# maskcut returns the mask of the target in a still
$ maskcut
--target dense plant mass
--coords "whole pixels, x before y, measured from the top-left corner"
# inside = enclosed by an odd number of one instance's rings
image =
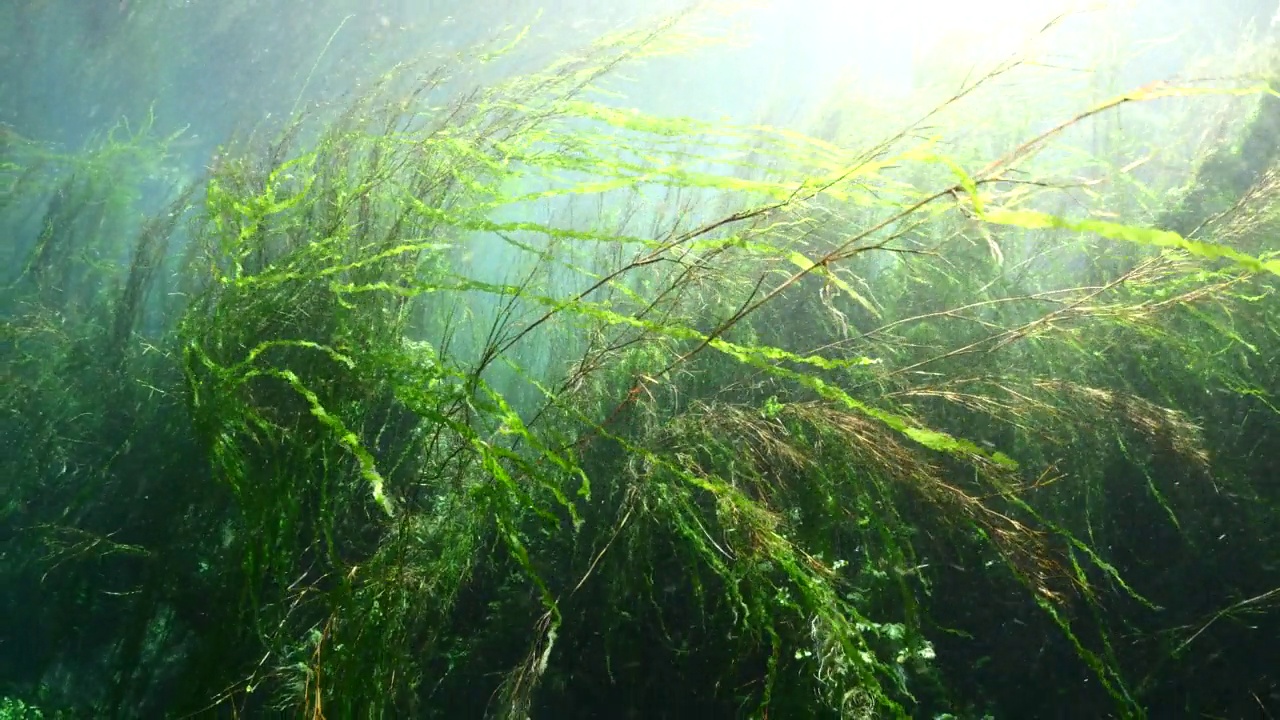
[[[654,115],[630,109],[611,83],[622,70],[711,43],[676,19],[604,39],[541,69],[458,90],[472,69],[501,61],[521,36],[452,59],[403,64],[338,109],[295,112],[283,126],[226,143],[196,180],[169,171],[175,137],[123,124],[70,154],[6,128],[0,138],[0,221],[5,229],[0,382],[0,717],[574,718],[579,717],[1251,717],[1280,710],[1278,489],[1280,357],[1280,164],[1275,140],[1280,118],[1269,48],[1252,50],[1228,81],[1152,84],[1088,102],[1046,66],[1009,61],[940,94],[903,100],[911,123],[846,97],[830,101],[821,137],[785,128]],[[1002,102],[1037,87],[1034,116],[1010,120]]]

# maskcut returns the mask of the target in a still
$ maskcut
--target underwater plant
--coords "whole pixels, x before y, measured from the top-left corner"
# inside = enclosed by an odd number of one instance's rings
[[[683,15],[601,39],[534,72],[467,74],[508,57],[524,34],[452,58],[401,64],[343,105],[293,112],[281,126],[227,143],[199,179],[144,193],[179,137],[123,128],[68,156],[13,134],[2,145],[0,215],[16,240],[0,304],[5,497],[0,523],[0,630],[21,656],[0,647],[0,691],[39,702],[86,716],[491,717],[852,717],[1032,716],[1054,702],[1077,716],[1147,717],[1245,707],[1267,676],[1234,677],[1220,655],[1273,657],[1276,651],[1234,619],[1274,624],[1276,489],[1256,480],[1274,468],[1277,326],[1274,154],[1258,151],[1278,112],[1269,83],[1154,84],[1065,110],[1038,129],[995,125],[986,100],[1042,72],[1032,63],[1007,62],[933,101],[911,122],[842,128],[836,108],[822,138],[779,127],[660,115],[626,107],[610,84],[623,69],[715,44]],[[1144,176],[1130,140],[1149,128],[1111,128],[1086,151],[1073,140],[1098,119],[1136,105],[1170,102],[1254,113],[1182,157],[1186,182]],[[1038,675],[1051,690],[1030,698],[1010,688]],[[1239,679],[1229,702],[1214,693]]]

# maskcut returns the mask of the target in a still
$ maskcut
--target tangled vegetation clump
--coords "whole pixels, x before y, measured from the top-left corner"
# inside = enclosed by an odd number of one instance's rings
[[[882,141],[812,138],[790,131],[661,117],[617,108],[605,91],[614,69],[696,44],[673,20],[485,89],[456,93],[456,67],[403,66],[333,116],[295,116],[280,133],[227,146],[198,182],[144,194],[139,176],[163,167],[173,138],[113,134],[78,156],[61,156],[14,136],[3,141],[0,215],[19,240],[0,303],[5,499],[0,518],[0,632],[32,651],[17,660],[0,648],[0,692],[94,717],[286,714],[291,717],[833,717],[1030,716],[1055,701],[1087,715],[1243,709],[1267,677],[1249,677],[1229,700],[1179,691],[1197,645],[1258,649],[1263,641],[1222,620],[1268,606],[1275,495],[1260,484],[1276,440],[1277,256],[1264,233],[1274,225],[1275,167],[1241,187],[1225,187],[1206,161],[1174,209],[1105,152],[1041,159],[1079,127],[1125,105],[1206,95],[1259,104],[1257,124],[1276,111],[1269,88],[1151,86],[1090,107],[1000,152],[921,134],[1020,70],[1004,65]],[[1149,542],[1155,533],[1189,549],[1169,568]],[[1009,689],[1039,673],[1054,691],[1029,699]],[[1186,578],[1217,583],[1224,594],[1187,598]],[[497,62],[508,46],[464,62]]]

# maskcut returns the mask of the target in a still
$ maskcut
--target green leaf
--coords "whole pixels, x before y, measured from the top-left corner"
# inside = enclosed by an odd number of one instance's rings
[[[1186,239],[1176,232],[1096,220],[1071,220],[1042,212],[1022,210],[991,209],[982,214],[982,218],[989,223],[1012,226],[1028,229],[1062,229],[1094,233],[1105,238],[1158,247],[1177,248],[1204,259],[1226,259],[1251,272],[1259,273],[1264,272],[1280,275],[1280,260],[1264,260],[1238,251],[1227,246]]]
[[[803,271],[807,271],[813,268],[817,268],[814,272],[822,276],[879,319],[881,315],[880,311],[866,298],[857,292],[847,283],[824,265],[818,265],[799,252],[791,252],[787,258],[790,262],[798,267]]]

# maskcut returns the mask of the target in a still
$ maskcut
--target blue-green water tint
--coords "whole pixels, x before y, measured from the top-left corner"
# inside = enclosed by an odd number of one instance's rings
[[[117,322],[150,231],[183,180],[262,156],[296,108],[308,119],[286,154],[305,158],[290,181],[248,171],[220,213],[245,217],[306,185],[306,153],[355,98],[399,62],[421,62],[387,94],[408,93],[417,71],[454,63],[399,129],[417,140],[471,92],[529,74],[609,33],[678,10],[677,3],[234,2],[21,0],[0,8],[0,319],[0,463],[12,491],[0,496],[0,699],[0,717],[30,717],[26,703],[73,708],[88,718],[241,711],[249,716],[510,717],[1237,717],[1276,712],[1275,519],[1275,285],[1206,259],[1221,242],[1249,261],[1273,253],[1273,112],[1255,90],[1234,99],[1167,97],[1068,128],[992,187],[990,198],[1031,213],[981,216],[972,179],[984,166],[1083,109],[1156,78],[1194,79],[1210,50],[1243,42],[1275,3],[1141,3],[1106,26],[1087,13],[1064,20],[1036,65],[1002,76],[880,149],[868,152],[1004,57],[1012,33],[997,6],[857,7],[825,1],[707,4],[692,26],[703,46],[630,64],[592,82],[547,134],[510,157],[481,141],[493,174],[460,172],[472,214],[425,206],[413,222],[463,290],[430,294],[408,341],[382,342],[393,306],[380,294],[337,293],[322,282],[281,283],[268,312],[231,276],[189,288],[191,268],[256,258],[188,256],[188,227],[205,234],[203,196],[180,208],[138,322]],[[702,253],[725,237],[749,239],[662,321],[628,315],[677,274],[637,270],[575,302],[577,295],[660,241],[813,186],[803,182],[879,161],[864,183],[780,207],[769,232],[729,224],[698,238]],[[579,405],[546,403],[589,348],[626,339],[637,326],[649,328],[634,352],[619,349]],[[329,243],[320,205],[279,208],[277,234]],[[813,262],[878,223],[899,242],[884,253]],[[1126,223],[1194,235],[1196,254],[1164,256]],[[816,135],[814,157],[765,151],[781,130]],[[190,320],[181,348],[166,335],[190,297],[215,298]],[[112,156],[102,139],[155,118],[149,133]],[[59,277],[27,272],[32,252],[75,269]],[[373,228],[394,228],[394,197],[371,212]],[[901,210],[942,187],[941,202],[904,217]]]

